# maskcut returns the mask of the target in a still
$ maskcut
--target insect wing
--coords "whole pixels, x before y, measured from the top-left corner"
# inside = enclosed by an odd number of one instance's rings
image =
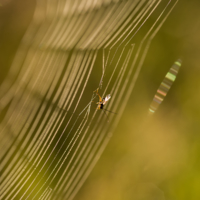
[[[106,104],[106,103],[111,97],[111,95],[109,93],[105,98],[104,103],[102,104]]]

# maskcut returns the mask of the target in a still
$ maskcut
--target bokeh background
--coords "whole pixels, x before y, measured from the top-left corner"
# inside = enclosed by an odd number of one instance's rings
[[[200,161],[199,157],[200,153],[200,108],[199,104],[200,100],[200,72],[199,65],[200,61],[199,57],[200,49],[200,1],[196,0],[191,1],[185,0],[180,0],[152,42],[141,71],[132,94],[124,113],[109,143],[97,164],[75,199],[78,200],[86,200],[90,199],[101,200],[115,199],[116,200],[126,199],[147,200],[155,200],[200,199]],[[35,6],[35,0],[0,0],[0,84],[6,76],[21,40],[32,18]],[[181,58],[183,62],[176,80],[164,101],[154,115],[150,117],[148,115],[148,108],[157,90],[165,75],[174,62],[177,58]]]

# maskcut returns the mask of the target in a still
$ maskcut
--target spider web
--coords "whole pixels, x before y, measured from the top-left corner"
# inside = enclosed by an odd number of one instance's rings
[[[21,43],[9,72],[1,86],[1,95],[0,108],[3,116],[0,127],[1,131],[1,199],[73,199],[98,160],[110,139],[122,115],[135,84],[151,42],[178,1],[145,0],[125,1],[49,1],[38,0],[32,21]],[[111,98],[105,109],[118,113],[116,115],[109,114],[109,123],[103,112],[96,110],[93,101],[98,101],[98,97],[92,92],[99,87],[99,93],[103,97],[107,94],[111,94]]]

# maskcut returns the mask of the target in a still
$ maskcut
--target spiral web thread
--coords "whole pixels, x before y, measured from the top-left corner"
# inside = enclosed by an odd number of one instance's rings
[[[86,0],[78,1],[55,0],[51,1],[38,0],[32,21],[21,43],[9,72],[1,86],[0,105],[1,113],[5,113],[0,125],[1,157],[1,199],[73,199],[95,165],[111,137],[114,130],[121,117],[135,84],[151,42],[160,28],[171,12],[178,1],[145,0],[123,1],[90,1]],[[105,108],[118,113],[116,115],[109,114],[109,123],[103,112],[95,110],[93,101],[99,101],[93,90],[99,87],[101,95],[111,94],[111,99]],[[97,68],[97,56],[102,58],[101,69]],[[98,81],[95,86],[92,78]],[[98,76],[95,72],[99,71]]]

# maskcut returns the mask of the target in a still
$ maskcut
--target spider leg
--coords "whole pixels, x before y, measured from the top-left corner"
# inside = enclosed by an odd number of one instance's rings
[[[93,92],[96,92],[97,96],[98,94],[99,99],[99,103],[102,102],[102,99],[98,92],[99,88],[96,88],[98,89]]]
[[[99,88],[98,88],[94,91],[92,92],[97,92],[98,93]]]
[[[109,122],[109,118],[105,111],[103,109],[103,111],[106,116],[108,120],[107,122]]]

